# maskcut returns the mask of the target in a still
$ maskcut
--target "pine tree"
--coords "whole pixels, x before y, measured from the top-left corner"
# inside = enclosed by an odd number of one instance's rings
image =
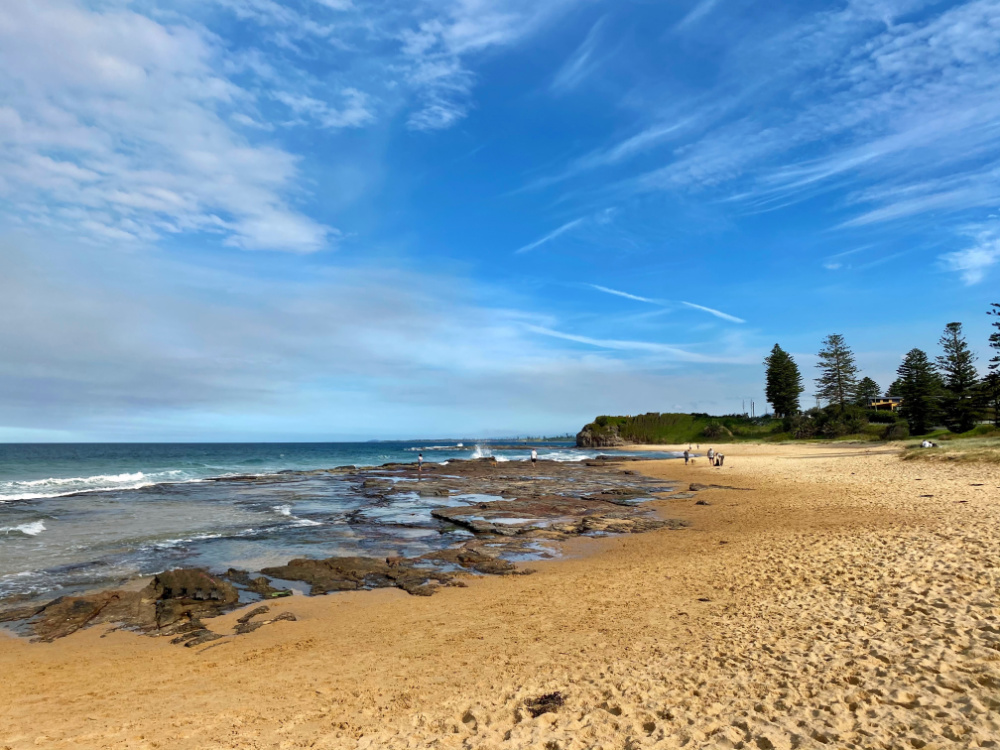
[[[996,351],[996,355],[989,360],[989,370],[992,372],[1000,371],[1000,319],[993,321],[992,325],[996,330],[989,336],[989,346]],[[991,303],[991,308],[986,314],[1000,318],[1000,303]]]
[[[939,415],[939,402],[941,390],[941,381],[925,352],[915,348],[908,353],[897,371],[898,394],[903,400],[899,413],[907,420],[912,434],[917,435],[928,432]]]
[[[981,393],[977,387],[979,379],[974,363],[976,358],[969,348],[962,332],[962,323],[954,322],[947,325],[944,333],[939,341],[944,353],[936,359],[943,378],[945,390],[942,404],[946,425],[954,432],[966,432],[974,427],[981,415],[980,404]]]
[[[996,329],[989,337],[989,345],[996,353],[989,361],[987,374],[982,383],[985,404],[993,411],[993,421],[995,426],[1000,427],[1000,303],[991,303],[991,309],[987,311],[988,315],[995,316],[999,319],[993,321],[992,326]]]
[[[838,404],[842,413],[846,406],[855,400],[858,382],[857,378],[858,372],[853,353],[845,344],[843,336],[839,334],[831,334],[824,341],[824,346],[818,354],[820,360],[818,366],[822,373],[816,380],[818,387],[816,395],[832,404]]]
[[[874,380],[869,377],[865,377],[858,384],[855,396],[855,404],[861,407],[868,408],[870,400],[877,399],[881,396],[881,390],[878,384]]]
[[[775,344],[769,356],[765,358],[764,363],[767,368],[765,393],[767,401],[772,405],[776,417],[786,417],[798,413],[800,409],[799,397],[803,390],[801,374],[796,364],[790,355]]]
[[[901,380],[898,378],[890,384],[890,385],[885,394],[888,397],[901,397]]]
[[[984,406],[992,413],[994,426],[1000,427],[1000,371],[991,370],[982,381],[980,385],[980,389]]]

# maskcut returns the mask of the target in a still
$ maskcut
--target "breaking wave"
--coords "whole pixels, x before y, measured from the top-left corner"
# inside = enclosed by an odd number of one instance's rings
[[[148,474],[141,471],[117,474],[103,474],[84,477],[54,477],[32,480],[21,480],[0,482],[0,503],[4,502],[59,497],[78,493],[114,490],[137,489],[160,483],[182,481],[198,481],[182,470],[168,470]]]
[[[26,523],[17,526],[7,527],[0,527],[0,531],[7,535],[14,533],[18,533],[29,536],[36,536],[46,530],[43,520]]]

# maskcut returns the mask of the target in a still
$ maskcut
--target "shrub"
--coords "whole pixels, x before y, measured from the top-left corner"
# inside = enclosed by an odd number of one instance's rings
[[[904,422],[898,422],[894,424],[887,425],[882,435],[883,440],[902,440],[908,438],[910,434],[908,425]]]
[[[872,423],[885,424],[893,424],[901,420],[897,413],[889,410],[882,410],[866,409],[864,413],[868,421]]]
[[[732,431],[723,425],[718,423],[712,423],[705,427],[703,431],[703,435],[708,438],[712,438],[717,439],[725,437],[730,437],[733,435]]]

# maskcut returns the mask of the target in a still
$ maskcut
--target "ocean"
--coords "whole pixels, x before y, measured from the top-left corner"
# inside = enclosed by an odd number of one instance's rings
[[[300,473],[343,466],[376,467],[386,463],[414,462],[422,452],[425,461],[438,463],[494,455],[498,461],[527,460],[533,447],[544,460],[578,461],[595,456],[599,451],[578,449],[568,442],[504,444],[423,441],[413,442],[225,444],[0,444],[0,597],[37,599],[115,585],[174,567],[238,568],[252,571],[300,557],[417,555],[454,544],[468,531],[443,528],[429,516],[435,501],[412,493],[401,493],[394,507],[369,508],[366,496],[342,475]]]

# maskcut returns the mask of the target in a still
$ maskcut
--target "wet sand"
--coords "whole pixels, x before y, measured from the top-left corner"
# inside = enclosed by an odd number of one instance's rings
[[[272,601],[269,616],[291,610],[299,621],[274,623],[244,636],[188,650],[154,638],[94,628],[45,645],[0,635],[0,748],[558,748],[992,747],[1000,736],[1000,466],[904,462],[886,446],[726,446],[727,466],[715,470],[703,458],[687,469],[677,461],[641,464],[642,471],[658,477],[744,487],[751,491],[705,490],[695,498],[660,501],[666,515],[692,521],[692,528],[570,543],[565,560],[537,564],[534,576],[469,578],[468,585],[421,598],[390,590]],[[564,704],[533,719],[527,707],[532,700],[558,691]],[[240,611],[213,621],[213,628],[234,626]]]

